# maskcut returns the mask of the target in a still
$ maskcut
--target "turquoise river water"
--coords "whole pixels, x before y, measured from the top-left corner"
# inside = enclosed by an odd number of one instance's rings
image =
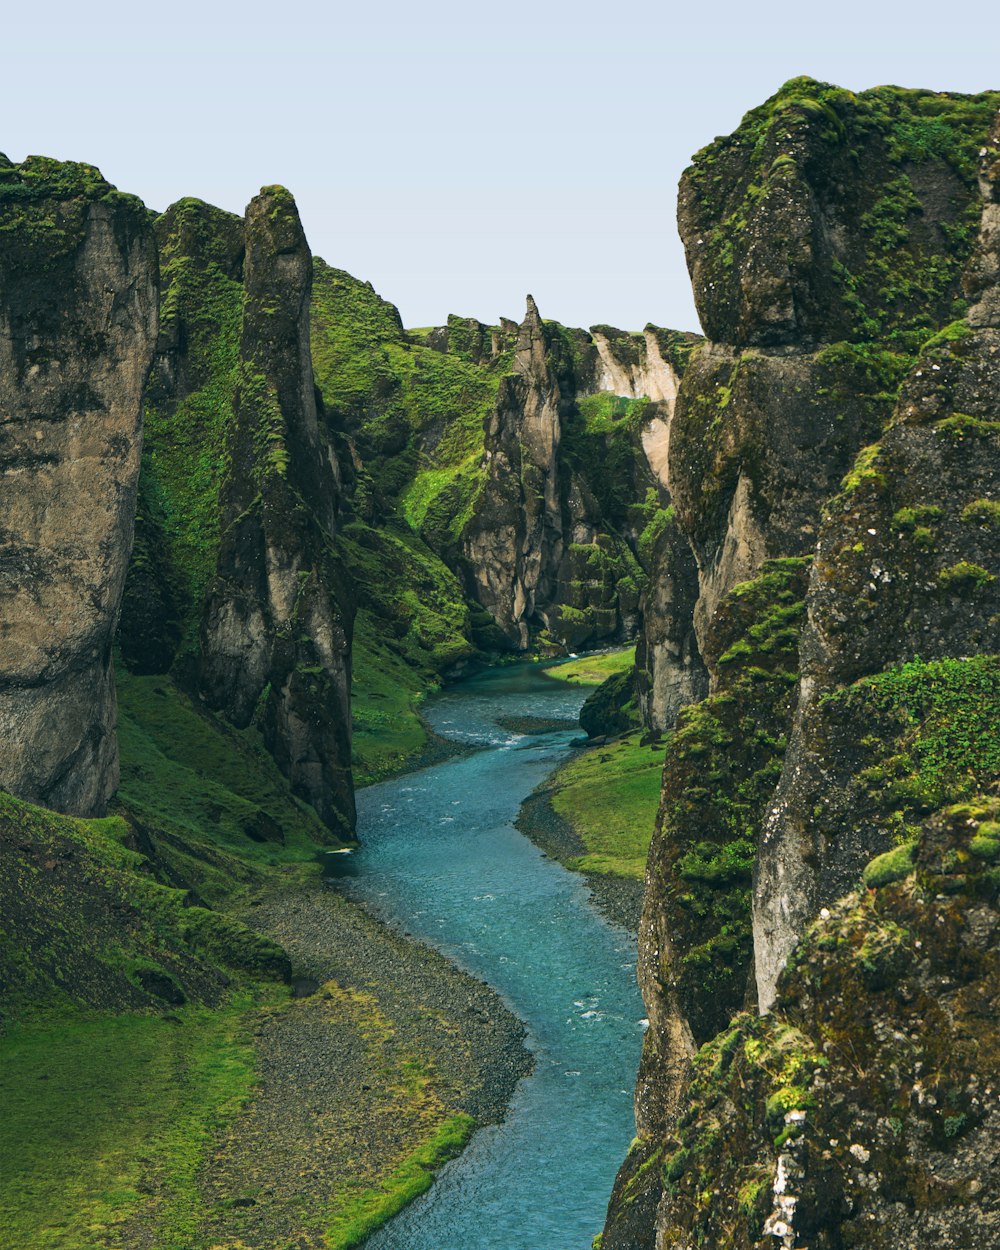
[[[427,718],[440,735],[485,749],[362,791],[358,797],[361,850],[350,857],[350,890],[380,915],[441,949],[456,963],[494,987],[526,1025],[535,1070],[519,1084],[506,1122],[480,1130],[461,1156],[444,1167],[431,1189],[369,1240],[366,1250],[587,1250],[602,1225],[613,1178],[633,1136],[632,1095],[641,1044],[644,1010],[635,982],[635,943],[595,913],[582,880],[546,857],[512,826],[521,802],[565,758],[578,731],[524,735],[500,727],[498,717],[576,718],[583,695],[526,664],[487,672],[453,687],[426,707]]]

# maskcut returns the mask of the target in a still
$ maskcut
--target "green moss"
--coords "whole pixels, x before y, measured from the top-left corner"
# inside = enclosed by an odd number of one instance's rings
[[[966,561],[960,561],[955,564],[939,571],[937,576],[939,584],[946,589],[954,591],[973,589],[986,585],[995,580],[995,576],[978,564]]]
[[[987,420],[961,413],[955,413],[948,417],[936,422],[934,428],[941,435],[953,443],[959,443],[968,438],[982,439],[1000,436],[1000,422]]]
[[[52,273],[56,267],[70,264],[72,255],[85,239],[89,210],[98,203],[113,208],[118,212],[118,229],[137,233],[146,227],[146,210],[137,197],[120,193],[93,166],[74,162],[62,162],[43,156],[30,156],[19,165],[5,164],[0,172],[0,263],[10,267],[11,271]]]
[[[241,226],[237,218],[192,198],[180,201],[155,222],[160,252],[161,280],[160,326],[162,339],[182,345],[185,381],[179,395],[151,384],[144,410],[144,447],[140,480],[137,537],[123,603],[123,648],[127,660],[142,667],[148,635],[167,629],[169,640],[157,653],[159,671],[167,669],[178,652],[181,666],[195,662],[204,595],[215,572],[220,538],[220,487],[225,471],[238,371],[243,289],[233,270],[233,254],[241,245]],[[169,620],[146,621],[146,604],[155,596],[158,612]]]
[[[208,898],[219,898],[232,883],[225,880],[232,869],[228,856],[256,865],[311,859],[330,836],[311,808],[292,797],[284,779],[255,729],[238,730],[199,708],[166,677],[137,677],[121,671],[118,678],[121,767],[120,801],[129,812],[154,829],[175,835],[186,849],[182,875],[197,882]],[[210,847],[223,857],[215,871],[210,857],[199,865],[194,847]],[[162,854],[172,854],[167,843]]]
[[[856,341],[907,343],[913,349],[941,324],[961,316],[961,274],[973,246],[981,208],[976,182],[978,151],[986,140],[999,97],[993,91],[974,96],[942,95],[884,86],[858,94],[805,77],[788,82],[772,98],[746,115],[737,131],[700,151],[686,174],[698,199],[704,269],[718,291],[738,292],[747,231],[758,213],[774,202],[784,205],[808,187],[810,195],[853,215],[859,227],[848,242],[838,245],[824,274],[812,255],[810,281],[829,289],[839,300],[846,337]],[[948,206],[928,230],[922,200],[929,180],[948,188]]]
[[[916,846],[916,842],[908,842],[876,857],[865,867],[863,874],[863,881],[868,888],[876,889],[903,879],[914,871],[914,861],[913,857]]]
[[[994,529],[1000,529],[1000,502],[984,499],[973,500],[963,508],[960,517],[962,521],[977,524],[985,528]]]
[[[880,443],[863,448],[857,455],[854,465],[841,484],[841,488],[846,494],[855,491],[863,484],[870,484],[880,488],[885,486],[886,478],[879,465],[882,449]]]
[[[1000,822],[994,821],[983,821],[979,825],[976,833],[970,841],[969,846],[970,852],[980,858],[990,863],[996,863],[1000,858]]]
[[[944,804],[953,803],[980,790],[1000,773],[1000,741],[993,729],[1000,719],[1000,662],[996,657],[980,656],[965,660],[912,661],[866,679],[823,699],[847,733],[857,733],[857,725],[868,730],[859,743],[868,758],[860,760],[855,771],[855,807],[868,809],[865,819],[873,819],[903,842],[913,837],[920,818]]]
[[[918,505],[911,507],[906,507],[897,511],[892,518],[893,526],[903,531],[914,531],[920,526],[928,522],[938,520],[943,514],[942,508],[932,505]]]

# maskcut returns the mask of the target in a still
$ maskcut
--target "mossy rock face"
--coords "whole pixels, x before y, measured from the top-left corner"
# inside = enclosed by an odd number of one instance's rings
[[[144,452],[140,481],[135,543],[124,594],[118,640],[128,667],[138,673],[167,673],[175,663],[179,672],[190,674],[196,661],[205,593],[215,571],[221,531],[220,489],[226,466],[226,442],[234,420],[233,407],[243,307],[244,225],[241,218],[189,197],[170,206],[154,223],[160,262],[160,332],[152,371],[145,391]]]
[[[612,675],[587,697],[580,712],[580,724],[589,737],[613,736],[638,727],[639,719],[635,701],[635,669]]]
[[[648,922],[661,939],[644,942],[641,954],[647,986],[669,985],[663,1009],[681,1013],[697,1044],[707,1040],[744,1004],[752,965],[750,883],[760,826],[780,771],[795,701],[798,639],[803,619],[809,559],[800,558],[766,563],[759,578],[736,587],[717,610],[707,652],[717,677],[717,693],[681,713],[675,732],[667,739],[660,816],[649,863]]]
[[[693,1063],[686,1108],[664,1150],[665,1197],[656,1224],[665,1244],[729,1245],[747,1249],[772,1243],[783,1220],[791,1237],[826,1250],[855,1244],[881,1250],[919,1240],[954,1245],[991,1245],[995,1239],[991,1213],[982,1203],[983,1175],[1000,1142],[1000,1119],[986,1090],[1000,1060],[994,1017],[998,966],[998,874],[971,849],[996,818],[996,801],[987,799],[939,812],[925,823],[912,849],[913,871],[900,879],[854,894],[824,912],[795,952],[769,1017],[742,1016],[698,1053]]]
[[[702,323],[711,338],[722,343],[766,345],[870,339],[949,322],[962,295],[962,270],[972,251],[978,225],[977,156],[986,141],[999,103],[997,92],[961,96],[883,87],[857,94],[806,78],[797,78],[744,118],[738,130],[702,149],[682,178],[678,218]]]

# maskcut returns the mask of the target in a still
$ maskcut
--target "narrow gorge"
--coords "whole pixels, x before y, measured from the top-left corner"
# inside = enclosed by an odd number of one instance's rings
[[[998,888],[1000,867],[1000,92],[968,96],[887,87],[856,93],[800,77],[696,155],[679,184],[678,221],[704,336],[648,324],[640,332],[546,321],[529,294],[523,319],[410,328],[372,286],[312,254],[290,191],[266,185],[241,217],[189,197],[156,214],[85,164],[0,157],[0,869],[5,1221],[10,1249],[348,1250],[349,1246],[631,1250],[1000,1247]]]

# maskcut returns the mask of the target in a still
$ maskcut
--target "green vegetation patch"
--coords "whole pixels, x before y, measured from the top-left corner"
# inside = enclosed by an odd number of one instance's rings
[[[466,1113],[450,1116],[426,1141],[411,1153],[379,1184],[354,1194],[345,1194],[340,1200],[340,1207],[328,1230],[326,1244],[333,1250],[351,1250],[362,1243],[367,1236],[431,1186],[436,1170],[462,1150],[470,1135],[475,1122]]]
[[[219,1131],[235,1117],[252,1089],[254,1066],[246,1026],[247,1000],[239,998],[223,1009],[179,1008],[169,1016],[147,1014],[52,1016],[13,1026],[0,1041],[0,1097],[5,1111],[0,1120],[0,1171],[5,1179],[0,1245],[10,1250],[105,1250],[106,1246],[127,1248],[121,1227],[132,1213],[155,1204],[159,1246],[192,1245],[201,1200],[196,1179]]]
[[[294,798],[256,729],[239,730],[198,707],[165,676],[137,677],[120,669],[118,678],[121,779],[118,797],[125,810],[158,837],[158,852],[211,901],[221,901],[253,871],[283,862],[310,860],[318,846],[329,844],[331,835],[308,805]]]
[[[639,734],[632,733],[609,745],[584,752],[560,768],[554,777],[552,804],[555,811],[569,823],[584,844],[585,853],[571,862],[571,866],[580,870],[642,879],[659,804],[662,767],[662,749],[639,745]]]
[[[858,805],[866,803],[900,843],[915,838],[921,819],[933,810],[988,788],[1000,775],[1000,737],[995,730],[1000,721],[1000,658],[980,655],[969,659],[914,660],[860,681],[845,690],[825,697],[822,704],[849,725],[865,726],[860,745],[867,756],[857,771]]]
[[[546,675],[556,679],[581,685],[598,686],[610,677],[627,672],[634,667],[635,653],[634,646],[622,649],[589,654],[575,659],[550,665],[545,668]]]

